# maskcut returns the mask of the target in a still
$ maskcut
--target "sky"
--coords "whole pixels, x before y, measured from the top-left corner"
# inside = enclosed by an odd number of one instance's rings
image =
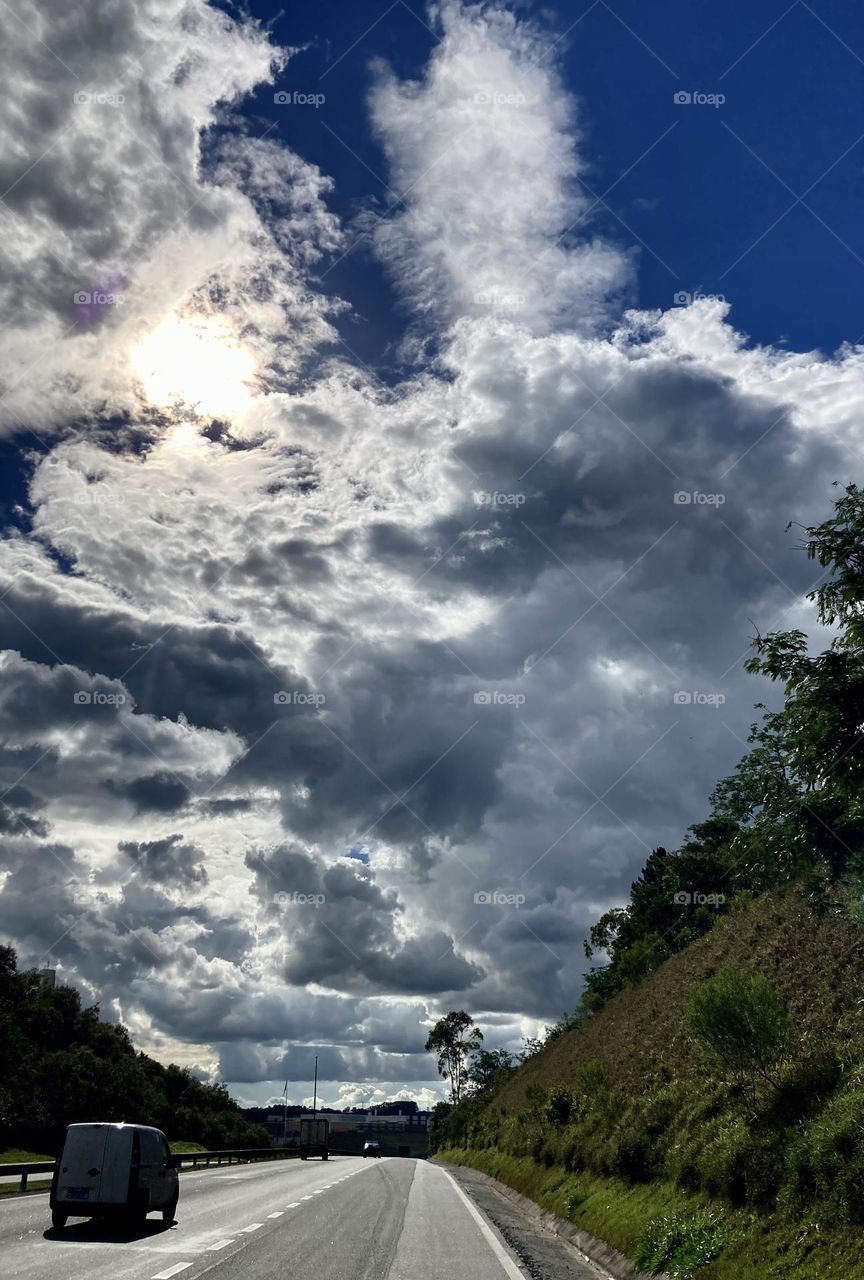
[[[492,1046],[515,1049],[578,1003],[590,924],[625,896],[652,847],[677,847],[744,750],[755,703],[778,694],[741,670],[754,632],[798,625],[822,642],[807,595],[817,579],[793,526],[827,516],[839,482],[860,480],[864,321],[860,305],[864,20],[837,1],[707,4],[353,4],[324,0],[295,14],[255,3],[242,10],[190,0],[34,0],[25,19],[3,7],[0,281],[0,932],[27,966],[50,966],[159,1059],[178,1061],[249,1102],[308,1099],[315,1054],[326,1104],[444,1096],[424,1039],[442,1011],[468,1009]]]

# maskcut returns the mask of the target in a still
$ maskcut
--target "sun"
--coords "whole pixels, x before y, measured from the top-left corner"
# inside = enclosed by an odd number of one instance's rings
[[[181,402],[200,413],[223,417],[238,417],[246,409],[252,396],[257,365],[253,353],[238,341],[229,325],[217,317],[169,316],[141,341],[131,352],[132,366],[147,398],[153,404],[168,406]]]

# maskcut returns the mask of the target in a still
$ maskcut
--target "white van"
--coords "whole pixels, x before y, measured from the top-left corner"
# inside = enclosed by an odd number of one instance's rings
[[[125,1215],[140,1221],[151,1211],[161,1210],[165,1222],[173,1221],[179,1195],[179,1177],[165,1135],[157,1128],[121,1123],[79,1123],[68,1126],[62,1152],[53,1176],[50,1198],[53,1227],[63,1228],[69,1216]]]

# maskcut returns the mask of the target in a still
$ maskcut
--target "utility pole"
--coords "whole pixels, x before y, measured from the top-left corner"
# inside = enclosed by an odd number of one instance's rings
[[[315,1055],[314,1077],[313,1098],[313,1121],[316,1117],[317,1111],[317,1088],[318,1066],[318,1055]]]
[[[288,1079],[286,1078],[285,1086],[283,1092],[284,1105],[283,1120],[283,1145],[287,1146],[287,1099]]]

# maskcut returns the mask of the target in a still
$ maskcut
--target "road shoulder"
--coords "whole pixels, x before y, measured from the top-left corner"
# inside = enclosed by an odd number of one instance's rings
[[[484,1173],[466,1166],[456,1166],[442,1162],[441,1166],[452,1176],[494,1224],[534,1280],[645,1280],[630,1261],[607,1244],[594,1238],[565,1220],[543,1210],[531,1200]]]

